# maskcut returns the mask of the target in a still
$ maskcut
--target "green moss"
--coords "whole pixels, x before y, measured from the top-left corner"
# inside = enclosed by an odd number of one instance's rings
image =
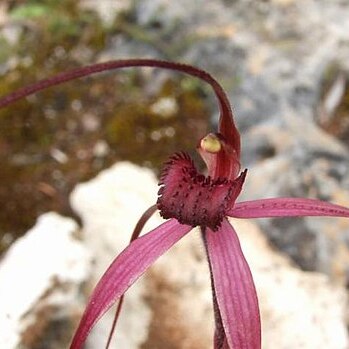
[[[0,64],[4,64],[10,57],[12,53],[12,51],[11,47],[7,41],[2,37],[0,35],[0,48],[1,46],[0,53]]]
[[[48,6],[40,4],[35,3],[29,4],[31,3],[27,4],[24,4],[16,7],[11,11],[9,15],[10,15],[11,19],[17,20],[30,19],[34,19],[45,16],[50,14],[50,9]]]
[[[1,163],[0,184],[0,201],[2,209],[0,211],[0,253],[6,246],[2,239],[3,235],[7,233],[15,237],[19,235],[34,224],[36,218],[40,213],[53,209],[63,213],[71,213],[68,204],[68,193],[76,182],[90,177],[101,168],[92,166],[92,161],[81,167],[76,154],[82,149],[89,148],[96,141],[95,136],[86,141],[84,137],[78,138],[81,131],[81,115],[71,109],[71,103],[74,99],[85,98],[89,101],[86,110],[90,110],[99,102],[89,96],[89,86],[81,83],[69,84],[46,91],[28,99],[20,101],[7,108],[0,110],[0,159]],[[78,53],[79,49],[87,47],[95,53],[103,46],[108,34],[97,16],[90,12],[79,9],[75,0],[67,0],[55,1],[44,0],[40,1],[12,1],[10,17],[20,24],[23,20],[22,34],[17,45],[11,47],[4,38],[0,38],[0,62],[5,65],[10,56],[16,56],[17,67],[8,71],[0,80],[0,96],[40,79],[82,64],[80,58],[78,63],[72,52]],[[65,164],[59,164],[49,153],[55,148],[66,151],[69,161]],[[77,130],[70,132],[69,125],[74,120],[80,120]],[[54,111],[50,115],[47,110]],[[101,88],[101,95],[105,89]]]
[[[208,120],[208,112],[204,102],[200,96],[200,90],[180,90],[181,82],[177,80],[167,80],[158,93],[147,101],[142,100],[140,101],[135,100],[132,105],[126,104],[117,107],[112,116],[106,125],[106,138],[113,148],[117,150],[120,157],[134,162],[141,165],[146,164],[156,170],[161,168],[163,161],[170,154],[180,150],[191,151],[195,148],[197,140],[206,132]],[[154,106],[168,97],[175,107],[173,112],[169,114],[165,113],[162,115],[155,110]]]

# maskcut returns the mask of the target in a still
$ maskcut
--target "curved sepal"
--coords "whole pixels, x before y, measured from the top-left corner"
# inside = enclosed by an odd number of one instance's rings
[[[122,296],[125,292],[146,270],[153,262],[170,248],[174,244],[193,228],[178,223],[175,218],[164,223],[155,229],[143,236],[133,241],[114,261],[102,277],[95,288],[86,308],[77,330],[76,331],[70,347],[72,349],[78,349],[82,348],[89,333],[94,325],[99,319],[113,304],[118,299]]]

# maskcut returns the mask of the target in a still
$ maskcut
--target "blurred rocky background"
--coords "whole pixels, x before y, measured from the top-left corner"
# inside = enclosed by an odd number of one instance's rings
[[[347,0],[176,0],[2,0],[0,4],[0,95],[5,94],[17,88],[67,69],[112,59],[148,57],[185,62],[206,69],[222,83],[231,100],[243,143],[243,165],[250,170],[242,200],[278,196],[298,196],[322,199],[349,206],[349,5]],[[197,140],[216,125],[218,117],[217,105],[210,88],[198,80],[166,71],[149,69],[128,69],[87,78],[47,90],[0,111],[0,348],[51,349],[66,348],[94,283],[114,257],[123,249],[140,214],[156,200],[156,177],[167,156],[180,149],[193,154]],[[234,222],[255,277],[261,305],[265,349],[329,348],[348,349],[349,220],[333,218],[293,218]],[[161,259],[129,293],[117,332],[119,347],[129,349],[187,349],[210,348],[213,328],[208,270],[198,234],[193,233]],[[108,316],[91,337],[90,349],[103,347],[110,324]],[[149,226],[159,223],[156,216]]]

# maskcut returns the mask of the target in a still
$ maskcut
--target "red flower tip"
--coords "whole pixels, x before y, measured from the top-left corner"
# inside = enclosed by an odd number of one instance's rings
[[[220,152],[222,148],[222,144],[220,138],[219,140],[219,135],[213,134],[214,133],[209,133],[208,135],[202,138],[200,142],[199,149],[201,149],[206,152],[215,154]]]
[[[206,177],[198,173],[190,157],[184,153],[175,153],[165,165],[160,180],[159,197],[157,203],[158,208],[162,217],[166,219],[171,218],[176,218],[180,223],[195,226],[210,227],[214,232],[219,228],[226,211],[232,207],[241,190],[246,174],[246,170],[234,181],[223,178],[212,179],[210,176]]]

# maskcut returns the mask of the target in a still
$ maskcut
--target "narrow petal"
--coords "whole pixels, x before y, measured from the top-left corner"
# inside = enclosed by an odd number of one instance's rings
[[[261,349],[261,333],[259,312],[257,296],[252,276],[248,265],[243,254],[237,235],[233,228],[225,218],[220,228],[216,233],[207,228],[206,236],[209,258],[212,270],[216,297],[228,345],[223,347],[228,347],[231,349]]]
[[[122,296],[125,292],[145,271],[154,261],[171,247],[176,242],[192,229],[190,226],[182,225],[178,223],[174,218],[166,222],[147,234],[135,240],[116,258],[102,277],[93,292],[72,342],[70,349],[77,349],[82,347],[89,333],[94,325],[98,320],[112,305],[116,300]]]
[[[270,199],[265,199],[236,203],[235,206],[226,213],[229,216],[240,218],[255,218],[278,217],[303,216],[326,216],[345,217],[349,217],[349,208],[314,199],[298,198],[274,198]]]

